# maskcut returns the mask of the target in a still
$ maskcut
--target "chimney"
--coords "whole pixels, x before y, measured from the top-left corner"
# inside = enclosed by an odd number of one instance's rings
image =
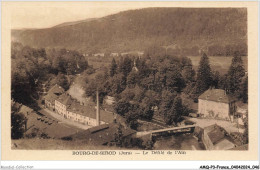
[[[100,124],[100,112],[99,108],[100,110],[99,105],[99,93],[97,89],[96,98],[97,102],[96,115],[96,125],[99,126]]]

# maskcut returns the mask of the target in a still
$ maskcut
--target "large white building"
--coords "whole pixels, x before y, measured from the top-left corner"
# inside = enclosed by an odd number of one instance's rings
[[[62,89],[59,88],[59,86],[54,86],[49,92],[49,93],[45,99],[45,107],[53,111],[67,119],[83,124],[91,126],[96,126],[100,124],[111,123],[116,119],[116,120],[121,122],[121,120],[120,116],[103,110],[98,111],[93,107],[87,106],[80,104],[80,102],[74,99],[67,93]],[[97,118],[97,113],[98,114],[100,118],[99,122]],[[59,93],[63,92],[62,94]]]
[[[221,89],[210,89],[206,91],[201,95],[200,94],[198,101],[199,103],[198,112],[201,116],[214,118],[218,118],[228,120],[232,120],[236,111],[236,99],[231,96],[227,95],[225,91]]]

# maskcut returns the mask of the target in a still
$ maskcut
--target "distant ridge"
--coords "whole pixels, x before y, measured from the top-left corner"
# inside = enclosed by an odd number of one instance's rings
[[[247,46],[247,13],[246,8],[157,8],[146,8],[144,9],[126,11],[100,18],[93,18],[80,21],[63,23],[50,28],[29,30],[12,30],[12,40],[20,42],[25,45],[34,47],[57,48],[64,48],[78,50],[84,52],[120,52],[137,50],[142,51],[148,47],[153,45],[164,46],[168,46],[174,43],[179,47],[186,48],[190,48],[194,46],[201,48],[207,47],[211,45],[238,45]]]
[[[90,19],[81,20],[77,21],[67,22],[60,24],[57,25],[50,28],[64,27],[62,26],[69,26],[77,24],[86,22],[95,20],[97,18],[88,18]]]

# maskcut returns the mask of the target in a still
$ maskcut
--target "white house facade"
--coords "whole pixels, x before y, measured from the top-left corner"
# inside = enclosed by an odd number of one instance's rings
[[[199,102],[198,108],[198,112],[201,116],[214,118],[218,118],[228,120],[232,120],[234,115],[236,111],[236,100],[232,97],[228,95],[227,95],[225,91],[221,89],[210,89],[206,91],[200,96],[199,95],[198,104]]]

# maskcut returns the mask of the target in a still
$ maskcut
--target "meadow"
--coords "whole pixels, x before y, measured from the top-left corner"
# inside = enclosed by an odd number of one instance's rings
[[[233,56],[209,56],[209,59],[211,67],[212,70],[219,71],[220,75],[221,73],[222,75],[227,73],[232,61]],[[187,57],[191,59],[193,66],[193,68],[197,71],[199,64],[199,63],[201,56],[189,56]],[[243,56],[242,58],[245,70],[247,71],[248,69],[248,58],[247,56]]]

